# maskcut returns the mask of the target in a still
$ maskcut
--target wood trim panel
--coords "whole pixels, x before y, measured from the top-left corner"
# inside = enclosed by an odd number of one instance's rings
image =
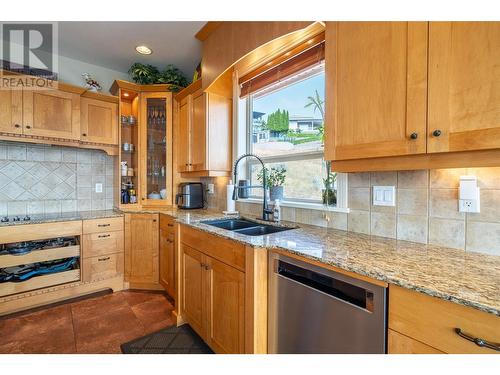
[[[8,243],[22,241],[26,241],[46,239],[57,237],[71,236],[76,235],[81,235],[82,231],[82,220],[72,221],[48,223],[35,224],[19,225],[0,227],[0,235],[1,243]]]
[[[389,328],[432,347],[447,353],[456,354],[475,353],[480,354],[499,353],[491,349],[479,347],[474,343],[460,337],[455,333],[454,329],[459,328],[471,335],[493,342],[500,342],[500,317],[468,307],[400,287],[391,284],[389,288],[389,315],[388,324]]]
[[[203,80],[199,79],[198,80],[192,83],[188,86],[182,90],[175,94],[174,98],[177,102],[181,102],[181,104],[183,104],[183,100],[189,95],[194,93],[202,88],[202,81]]]
[[[245,246],[239,243],[213,235],[209,233],[194,229],[185,225],[180,226],[182,234],[180,240],[180,241],[188,246],[238,269],[245,272]]]
[[[390,157],[332,161],[331,165],[332,171],[339,172],[357,172],[380,171],[405,170],[435,169],[444,168],[488,167],[500,166],[500,149],[494,150],[471,151],[447,153],[410,155]]]
[[[218,21],[209,21],[195,34],[195,38],[201,41],[202,41],[206,40],[211,33],[224,22]]]
[[[245,354],[268,354],[268,256],[268,252],[266,248],[254,248],[246,245],[245,298]]]
[[[104,94],[99,92],[87,91],[86,91],[80,95],[83,97],[101,101],[118,104],[119,100],[118,96]]]

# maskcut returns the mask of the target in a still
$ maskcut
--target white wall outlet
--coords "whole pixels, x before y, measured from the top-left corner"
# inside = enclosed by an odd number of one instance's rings
[[[373,186],[373,205],[382,206],[395,206],[395,186]]]
[[[480,189],[477,185],[477,176],[466,175],[460,177],[459,200],[459,212],[480,213]]]
[[[102,193],[103,190],[102,183],[96,183],[95,186],[95,192],[98,193]]]
[[[213,183],[209,183],[208,185],[207,183],[207,190],[208,194],[214,194],[215,192],[215,188]]]

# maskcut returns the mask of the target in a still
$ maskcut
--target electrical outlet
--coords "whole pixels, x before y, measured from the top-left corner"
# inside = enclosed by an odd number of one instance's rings
[[[459,212],[479,213],[479,204],[478,200],[474,200],[462,199],[460,200],[459,201]]]
[[[103,189],[102,187],[102,183],[96,183],[95,186],[95,192],[98,193],[102,193]]]
[[[209,183],[208,185],[207,183],[207,190],[208,194],[214,194],[215,192],[214,184],[213,183]]]

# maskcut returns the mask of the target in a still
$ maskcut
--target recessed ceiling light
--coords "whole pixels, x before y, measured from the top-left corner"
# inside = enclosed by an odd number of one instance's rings
[[[123,94],[124,97],[129,97],[129,93],[125,92]]]
[[[135,48],[136,50],[139,54],[148,55],[152,54],[152,50],[148,47],[144,45],[140,45]]]

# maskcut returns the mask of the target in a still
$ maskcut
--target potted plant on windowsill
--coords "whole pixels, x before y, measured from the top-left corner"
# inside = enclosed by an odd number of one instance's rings
[[[322,190],[322,199],[323,205],[330,206],[335,206],[337,203],[337,198],[336,191],[334,187],[336,178],[336,174],[331,172],[331,161],[325,161],[326,171],[326,178],[323,179],[324,187]]]
[[[267,186],[269,188],[270,196],[270,200],[274,201],[278,199],[283,201],[283,196],[284,184],[286,176],[286,169],[283,167],[273,167],[269,168],[265,167],[258,173],[257,178],[262,185],[263,183],[263,172],[265,169]]]

